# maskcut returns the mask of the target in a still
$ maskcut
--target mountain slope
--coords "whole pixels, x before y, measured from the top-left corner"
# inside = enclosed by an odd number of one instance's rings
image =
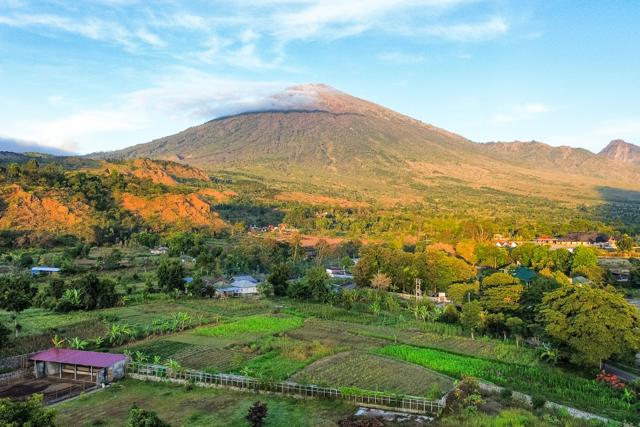
[[[640,164],[640,147],[622,140],[613,140],[599,153],[599,155],[622,161],[636,164]]]
[[[294,186],[309,191],[337,192],[344,197],[354,190],[387,203],[450,199],[480,201],[488,194],[498,198],[496,191],[519,196],[548,198],[563,201],[597,201],[602,199],[601,188],[612,187],[635,191],[640,189],[640,167],[570,147],[553,147],[540,143],[515,143],[477,144],[457,135],[410,118],[373,103],[356,98],[325,85],[303,85],[290,88],[271,98],[272,111],[252,112],[214,120],[171,136],[115,152],[91,154],[89,158],[143,158],[166,159],[193,165],[211,173],[233,173],[263,179],[285,186]]]

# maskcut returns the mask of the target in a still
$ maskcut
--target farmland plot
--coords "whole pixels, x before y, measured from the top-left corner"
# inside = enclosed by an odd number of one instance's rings
[[[301,328],[287,332],[287,336],[299,340],[312,342],[317,340],[322,342],[329,341],[333,341],[337,347],[347,347],[353,350],[364,350],[384,347],[388,342],[378,339],[369,337],[354,335],[347,332],[355,326],[352,324],[341,322],[320,320],[316,319],[308,319]]]
[[[453,381],[421,367],[373,355],[354,352],[347,352],[338,354],[321,360],[310,365],[305,370],[293,375],[292,380],[332,386],[347,387],[355,387],[368,390],[387,392],[418,396],[426,396],[435,384],[441,392],[447,391],[453,387]]]
[[[266,333],[275,333],[298,328],[302,326],[302,319],[295,317],[290,318],[270,317],[251,317],[235,322],[214,327],[198,329],[192,332],[193,334],[213,337],[234,338],[240,337],[244,334],[249,333],[261,332]]]

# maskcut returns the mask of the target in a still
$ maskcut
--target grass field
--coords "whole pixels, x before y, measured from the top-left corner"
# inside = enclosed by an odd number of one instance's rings
[[[212,337],[235,338],[239,337],[246,333],[264,332],[272,333],[276,333],[298,328],[302,325],[302,319],[298,317],[286,318],[250,317],[236,322],[208,328],[197,329],[193,333],[199,335],[203,335]]]
[[[453,387],[453,380],[418,366],[372,355],[352,352],[338,354],[321,360],[310,365],[304,370],[294,375],[292,381],[341,387],[355,387],[368,390],[381,391],[418,396],[427,396],[434,384],[442,391],[447,391]]]
[[[250,406],[257,400],[268,404],[269,412],[265,427],[287,426],[296,427],[324,427],[335,426],[337,421],[354,414],[357,409],[341,401],[329,400],[300,400],[288,397],[237,392],[224,389],[196,388],[189,391],[183,386],[169,385],[158,383],[124,380],[114,387],[102,390],[79,399],[58,406],[58,423],[63,426],[105,426],[126,427],[129,409],[134,401],[141,408],[156,411],[161,418],[173,426],[198,427],[249,427],[249,423],[244,419]]]

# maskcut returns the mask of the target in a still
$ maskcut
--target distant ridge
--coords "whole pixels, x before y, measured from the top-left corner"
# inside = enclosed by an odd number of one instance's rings
[[[603,156],[622,161],[636,164],[640,164],[640,147],[636,145],[618,139],[612,141],[598,154]]]

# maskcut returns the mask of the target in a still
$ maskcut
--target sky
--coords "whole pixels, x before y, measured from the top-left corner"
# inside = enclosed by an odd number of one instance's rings
[[[169,135],[212,119],[263,104],[261,100],[294,84],[322,83],[479,142],[529,140],[585,148],[596,153],[615,138],[640,145],[640,1],[509,0],[205,0],[89,0],[72,2],[60,0],[0,0],[0,150],[86,153],[119,149]]]

